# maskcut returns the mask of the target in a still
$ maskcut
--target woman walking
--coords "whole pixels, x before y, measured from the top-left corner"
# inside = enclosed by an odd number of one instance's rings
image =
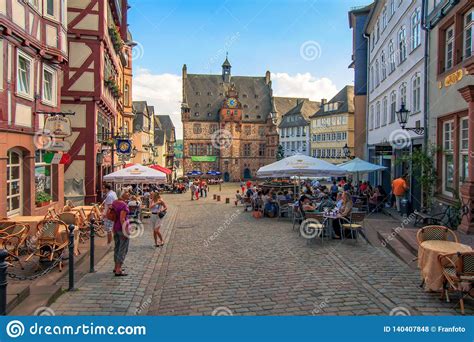
[[[156,192],[152,196],[150,207],[151,215],[151,219],[154,239],[155,243],[155,247],[159,247],[164,245],[163,237],[160,232],[161,224],[161,220],[164,216],[167,209],[167,206],[161,198],[160,194]],[[159,242],[158,240],[159,237]]]

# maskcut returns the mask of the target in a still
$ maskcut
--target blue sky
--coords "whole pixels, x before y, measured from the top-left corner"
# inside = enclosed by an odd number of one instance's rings
[[[183,63],[187,64],[189,73],[219,73],[227,50],[234,75],[264,75],[266,70],[271,70],[274,81],[274,92],[279,96],[303,96],[318,100],[324,97],[330,97],[347,84],[353,84],[353,70],[348,69],[352,47],[352,35],[348,25],[348,11],[351,7],[369,4],[367,0],[202,0],[130,0],[129,22],[134,40],[140,44],[135,48],[134,69],[134,99],[145,99],[155,105],[159,114],[175,114],[179,112],[179,99],[174,92],[180,92],[179,77]]]

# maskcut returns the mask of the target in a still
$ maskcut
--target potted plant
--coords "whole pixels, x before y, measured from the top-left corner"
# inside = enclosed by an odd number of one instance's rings
[[[43,191],[40,191],[36,193],[35,201],[37,207],[42,207],[50,204],[52,197],[51,195]]]

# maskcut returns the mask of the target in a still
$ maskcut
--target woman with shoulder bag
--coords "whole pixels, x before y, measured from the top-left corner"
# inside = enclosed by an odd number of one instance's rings
[[[155,243],[155,247],[159,247],[164,245],[163,237],[160,232],[162,218],[166,215],[167,206],[161,198],[160,194],[156,192],[152,196],[150,206],[152,227],[153,231],[153,235]],[[159,237],[159,242],[157,241]]]

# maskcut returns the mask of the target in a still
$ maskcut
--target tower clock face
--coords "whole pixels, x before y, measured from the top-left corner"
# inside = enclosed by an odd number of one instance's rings
[[[234,98],[231,98],[227,99],[227,106],[230,108],[236,108],[237,106],[237,100]]]

